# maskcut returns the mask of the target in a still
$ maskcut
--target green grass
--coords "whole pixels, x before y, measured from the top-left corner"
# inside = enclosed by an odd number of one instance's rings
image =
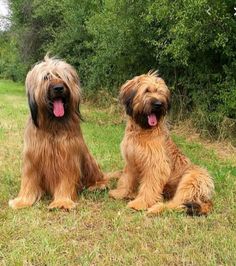
[[[126,202],[109,199],[107,191],[103,192],[91,192],[85,191],[80,195],[77,209],[70,212],[46,210],[51,198],[46,197],[31,208],[14,211],[8,207],[8,200],[15,197],[19,190],[23,142],[24,127],[29,113],[23,86],[7,81],[0,81],[0,226],[0,265],[236,265],[236,235],[235,231],[236,209],[236,167],[226,160],[220,160],[215,152],[198,143],[191,143],[178,135],[173,136],[175,141],[192,161],[208,168],[215,179],[216,191],[214,198],[214,212],[207,217],[192,218],[180,213],[172,212],[165,213],[159,217],[147,217],[144,212],[135,212],[126,208]],[[99,109],[94,105],[84,104],[81,111],[86,121],[82,125],[84,136],[89,147],[104,171],[110,171],[122,168],[123,163],[120,155],[119,146],[124,133],[124,125],[119,113],[114,111],[114,107]]]

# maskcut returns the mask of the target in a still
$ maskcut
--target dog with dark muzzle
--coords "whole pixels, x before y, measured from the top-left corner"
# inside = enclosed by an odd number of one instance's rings
[[[206,170],[191,163],[189,159],[182,154],[171,138],[166,123],[166,115],[170,105],[170,92],[163,79],[157,76],[156,72],[148,72],[150,73],[135,77],[131,80],[129,80],[120,88],[120,99],[125,108],[128,119],[123,140],[121,144],[121,149],[125,162],[125,168],[120,174],[117,188],[109,192],[110,196],[116,199],[128,198],[133,200],[128,203],[128,207],[138,210],[147,210],[151,214],[158,214],[167,209],[186,209],[188,214],[193,215],[207,214],[212,208],[211,198],[214,190],[214,186],[212,178]]]

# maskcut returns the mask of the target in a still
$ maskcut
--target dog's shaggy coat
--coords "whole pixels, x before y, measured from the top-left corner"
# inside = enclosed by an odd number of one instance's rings
[[[212,205],[210,200],[214,189],[214,185],[211,177],[206,170],[199,167],[191,163],[187,157],[183,155],[171,139],[166,125],[165,116],[169,108],[170,102],[170,93],[164,81],[154,73],[149,72],[148,74],[138,76],[128,81],[121,87],[120,94],[121,100],[125,107],[128,116],[128,120],[123,140],[121,144],[121,149],[125,162],[125,167],[120,177],[117,188],[109,192],[110,196],[117,199],[126,198],[134,199],[128,203],[128,207],[138,210],[148,209],[148,213],[160,213],[166,209],[180,209],[187,208],[187,213],[191,215],[206,214],[210,211]]]
[[[94,188],[104,186],[106,182],[98,165],[90,153],[84,141],[81,130],[80,125],[81,116],[79,111],[80,97],[80,91],[79,78],[75,70],[72,66],[61,60],[46,56],[44,60],[33,67],[26,77],[26,88],[31,114],[25,132],[23,158],[23,170],[21,182],[21,188],[18,197],[9,201],[9,205],[13,208],[20,208],[30,206],[41,198],[45,192],[53,195],[53,200],[48,208],[59,208],[70,209],[74,207],[78,192],[85,187]]]

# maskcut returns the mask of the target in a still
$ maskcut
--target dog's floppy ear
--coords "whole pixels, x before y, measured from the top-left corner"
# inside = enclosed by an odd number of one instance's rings
[[[121,102],[125,107],[127,115],[132,116],[133,114],[133,100],[137,92],[136,88],[135,87],[137,80],[136,82],[136,78],[135,78],[131,80],[128,80],[125,84],[121,86],[120,92],[120,96],[119,97]]]
[[[38,127],[38,120],[37,122],[38,118],[37,120],[38,116],[38,108],[37,104],[33,95],[30,95],[29,91],[27,94],[28,98],[28,102],[30,109],[32,119],[35,126]]]

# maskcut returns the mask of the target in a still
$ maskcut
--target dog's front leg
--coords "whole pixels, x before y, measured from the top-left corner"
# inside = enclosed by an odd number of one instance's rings
[[[53,196],[53,200],[50,204],[48,208],[50,209],[54,209],[55,208],[69,210],[76,207],[76,204],[74,200],[77,198],[77,194],[76,183],[73,181],[76,180],[72,178],[68,179],[67,177],[62,177],[57,185],[54,190]]]
[[[137,188],[137,173],[134,168],[133,170],[131,167],[126,166],[124,169],[124,170],[119,179],[118,183],[117,188],[109,191],[109,196],[115,199],[132,198],[134,198],[134,196],[133,196]]]
[[[9,206],[14,209],[17,209],[31,206],[32,205],[41,198],[43,192],[40,186],[40,177],[38,176],[37,169],[35,169],[34,164],[33,165],[30,161],[26,161],[28,162],[25,162],[23,168],[23,172],[21,182],[21,188],[17,198],[10,200],[9,201]]]
[[[139,189],[137,197],[132,201],[128,202],[128,207],[137,210],[145,210],[153,205],[157,202],[161,202],[163,199],[163,189],[170,175],[170,170],[169,166],[163,166],[165,167],[153,165],[142,171],[143,173],[141,176]]]

